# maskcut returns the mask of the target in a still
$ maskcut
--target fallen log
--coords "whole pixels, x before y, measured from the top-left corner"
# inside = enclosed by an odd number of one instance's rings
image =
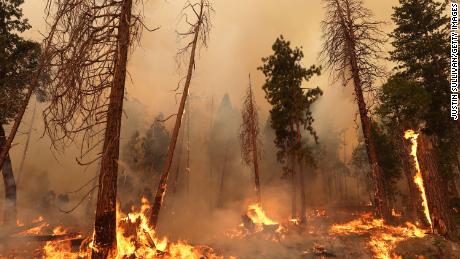
[[[65,233],[67,234],[49,235],[27,235],[11,236],[0,238],[0,242],[5,240],[17,242],[38,242],[59,241],[70,241],[75,239],[79,239],[82,237],[80,233]]]
[[[44,223],[44,221],[38,221],[31,224],[22,226],[10,226],[2,227],[0,230],[0,240],[3,239],[8,238],[8,237],[28,230],[36,227]]]

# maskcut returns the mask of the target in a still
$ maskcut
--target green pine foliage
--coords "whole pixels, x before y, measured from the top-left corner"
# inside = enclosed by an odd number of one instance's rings
[[[32,72],[36,69],[40,52],[40,46],[38,43],[24,39],[20,34],[31,28],[27,20],[23,18],[22,10],[20,7],[24,0],[7,0],[0,2],[0,108],[0,124],[7,124],[14,119],[20,108],[24,99],[25,89],[30,82]]]
[[[275,143],[278,149],[278,160],[282,162],[284,161],[288,153],[294,149],[298,150],[302,149],[295,140],[297,136],[296,125],[308,131],[317,142],[318,138],[313,126],[314,119],[312,115],[311,108],[312,104],[322,95],[322,90],[318,87],[311,89],[302,88],[302,83],[309,80],[315,75],[320,75],[321,68],[313,65],[309,68],[304,68],[301,62],[304,55],[301,49],[297,47],[292,48],[289,41],[280,36],[275,42],[272,47],[274,53],[270,56],[262,59],[263,65],[257,69],[262,71],[266,78],[266,82],[263,86],[268,102],[272,105],[272,109],[270,110],[271,126],[275,131]]]

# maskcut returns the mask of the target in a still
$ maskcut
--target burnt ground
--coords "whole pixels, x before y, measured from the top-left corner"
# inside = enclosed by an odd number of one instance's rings
[[[413,237],[401,240],[396,242],[388,248],[389,257],[383,253],[379,254],[375,252],[379,247],[372,247],[371,240],[375,233],[383,230],[379,228],[369,230],[362,233],[340,234],[331,233],[332,224],[344,224],[354,219],[359,218],[363,211],[359,210],[353,213],[347,212],[337,212],[331,215],[310,215],[306,228],[287,223],[283,234],[277,234],[260,232],[233,239],[223,238],[209,243],[217,252],[226,256],[234,256],[240,259],[252,259],[267,258],[271,259],[306,258],[310,259],[323,258],[339,258],[362,259],[383,258],[424,259],[460,259],[460,244],[449,241],[442,237],[428,233],[423,237]],[[395,227],[405,224],[395,223]],[[388,232],[389,238],[394,235]]]

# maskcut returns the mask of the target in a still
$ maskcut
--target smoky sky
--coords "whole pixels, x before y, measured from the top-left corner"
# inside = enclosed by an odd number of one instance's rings
[[[216,108],[224,94],[228,93],[234,106],[240,109],[250,73],[260,113],[261,122],[265,123],[270,108],[264,97],[262,87],[264,80],[263,74],[256,69],[262,64],[261,58],[272,54],[271,46],[277,37],[281,34],[295,46],[301,46],[305,55],[303,62],[304,66],[320,65],[319,56],[322,41],[321,20],[324,14],[322,1],[317,0],[215,0],[209,43],[208,47],[200,49],[191,86],[191,94],[196,96],[192,110],[199,117],[210,117],[209,106],[212,100]],[[146,26],[151,28],[160,27],[158,31],[152,32],[145,30],[130,56],[127,81],[127,96],[128,102],[137,104],[135,109],[126,109],[126,116],[137,123],[124,125],[124,132],[129,127],[147,127],[157,112],[167,115],[175,113],[178,105],[174,91],[178,81],[184,73],[184,69],[178,69],[176,51],[186,43],[178,39],[176,32],[184,28],[184,23],[180,14],[185,0],[144,0],[144,4],[136,9],[143,13]],[[329,77],[328,71],[323,71],[321,76],[312,78],[305,86],[310,87],[318,86],[324,91],[324,95],[314,107],[315,126],[321,140],[322,132],[331,132],[330,127],[336,131],[347,129],[347,136],[350,140],[348,154],[356,141],[356,107],[354,103],[351,89],[345,89]],[[49,141],[45,138],[39,139],[43,124],[39,115],[35,121],[36,133],[32,140],[29,153],[34,156],[25,163],[28,168],[42,168],[45,163],[47,170],[57,176],[51,180],[62,189],[79,185],[73,180],[85,170],[76,165],[75,157],[62,155],[55,159],[49,150]],[[32,29],[25,33],[25,37],[40,41],[46,25],[44,15],[45,0],[26,0],[23,6],[24,16],[29,19]],[[376,19],[387,23],[382,29],[389,33],[392,27],[391,19],[392,7],[397,4],[398,0],[366,0],[364,4],[374,12]],[[24,145],[25,136],[19,135],[12,153],[14,165],[17,169]],[[78,177],[78,182],[83,183],[92,177],[89,173]],[[22,127],[23,132],[27,131],[30,115],[30,110]]]

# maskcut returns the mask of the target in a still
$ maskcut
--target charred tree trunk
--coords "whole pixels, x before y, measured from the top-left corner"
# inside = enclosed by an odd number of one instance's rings
[[[117,183],[119,150],[120,132],[123,104],[126,74],[127,59],[129,47],[131,18],[132,0],[124,0],[121,7],[118,30],[117,49],[117,54],[115,62],[114,77],[109,98],[110,100],[107,113],[107,121],[101,163],[97,201],[96,215],[95,220],[94,249],[92,249],[92,258],[107,258],[116,248],[116,211]]]
[[[385,219],[389,219],[392,214],[388,205],[388,198],[385,192],[383,177],[383,173],[378,163],[378,159],[375,144],[371,136],[371,124],[363,94],[362,85],[357,62],[355,55],[355,47],[352,39],[350,43],[352,50],[350,54],[351,59],[350,60],[351,71],[353,75],[354,90],[358,105],[364,139],[369,161],[371,165],[372,174],[374,189],[374,201],[376,208],[376,212],[379,217],[383,217]]]
[[[327,56],[326,64],[345,79],[343,83],[352,82],[360,116],[362,130],[369,162],[372,170],[372,178],[374,193],[374,203],[376,211],[376,215],[385,219],[389,219],[391,215],[391,211],[388,205],[388,199],[384,187],[384,177],[381,169],[378,163],[377,151],[371,135],[371,124],[363,92],[363,87],[371,87],[372,81],[378,74],[379,69],[374,63],[374,56],[383,42],[374,34],[379,34],[378,22],[370,22],[371,16],[367,9],[363,7],[361,1],[351,1],[329,0],[328,3],[328,12],[327,17],[323,23],[323,28],[325,32],[325,41],[323,51]]]
[[[292,219],[298,218],[297,217],[297,198],[296,179],[295,159],[295,158],[293,154],[290,154],[290,173],[292,190],[291,199],[291,215]]]
[[[300,198],[301,205],[300,212],[300,217],[299,219],[301,224],[305,224],[307,223],[306,206],[306,197],[305,186],[304,173],[305,175],[304,165],[303,161],[299,161],[299,178]]]
[[[194,37],[191,43],[191,50],[189,62],[187,75],[176,119],[171,140],[169,145],[168,150],[167,156],[165,160],[164,165],[157,190],[154,200],[153,207],[150,212],[149,219],[149,223],[153,229],[156,229],[157,223],[158,223],[159,213],[163,202],[164,196],[166,192],[169,173],[174,154],[174,152],[179,132],[186,103],[193,72],[195,65],[195,55],[202,23],[203,9],[203,1],[200,6],[199,19],[194,29]]]
[[[259,167],[258,163],[259,157],[258,158],[257,136],[257,127],[256,123],[257,123],[255,118],[256,116],[255,112],[256,113],[251,84],[249,87],[250,103],[248,109],[249,107],[250,121],[250,135],[252,147],[253,162],[254,172],[255,188],[257,200],[258,204],[261,205],[261,197],[259,171]]]
[[[411,158],[410,151],[405,139],[404,138],[402,132],[399,137],[398,146],[400,159],[401,159],[404,172],[407,181],[409,192],[409,202],[410,204],[408,213],[410,218],[415,221],[418,220],[422,221],[426,221],[421,207],[422,201],[420,192],[417,188],[414,181],[415,171],[415,167],[413,158]]]
[[[223,166],[222,171],[220,184],[219,191],[217,206],[219,207],[223,207],[224,191],[225,178],[227,169],[228,157],[228,153],[229,151],[227,147],[226,149]]]
[[[176,171],[174,176],[173,183],[172,192],[175,193],[177,192],[178,183],[179,181],[179,177],[181,166],[182,158],[183,140],[183,135],[182,133],[180,139],[179,143],[181,143],[181,146],[179,147],[177,159],[177,164]]]
[[[29,129],[26,140],[22,158],[21,157],[21,162],[19,168],[17,179],[17,184],[19,185],[23,171],[23,168],[27,153],[31,137],[35,118],[37,102],[36,100],[35,102],[32,114],[32,118],[30,124]]]
[[[451,216],[453,214],[450,210],[448,203],[447,183],[439,171],[438,159],[435,152],[435,148],[433,145],[433,136],[429,136],[420,134],[419,139],[418,151],[420,167],[423,177],[432,224],[432,227],[435,232],[452,240],[457,240],[456,231],[456,227]]]
[[[16,224],[16,204],[17,198],[16,189],[16,185],[12,168],[11,158],[8,153],[2,167],[2,173],[4,185],[5,193],[3,224],[5,226],[12,225]],[[4,148],[6,136],[4,130],[3,125],[0,125],[0,147]]]

